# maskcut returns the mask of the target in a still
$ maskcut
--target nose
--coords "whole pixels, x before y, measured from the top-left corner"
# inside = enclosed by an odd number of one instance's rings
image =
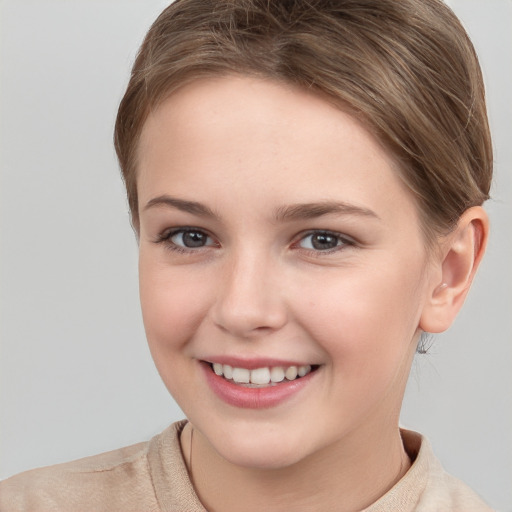
[[[238,338],[255,338],[279,330],[287,323],[287,310],[283,295],[282,281],[279,277],[278,262],[272,262],[269,256],[259,256],[254,253],[241,255],[226,262],[219,280],[220,285],[213,309],[213,321],[221,329]]]

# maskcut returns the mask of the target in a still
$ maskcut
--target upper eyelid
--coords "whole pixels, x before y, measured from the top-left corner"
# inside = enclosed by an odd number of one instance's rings
[[[219,246],[215,238],[206,230],[194,227],[178,227],[162,230],[153,241],[153,243],[163,245],[168,250],[176,251],[176,252],[189,254],[198,253],[203,250],[210,249],[216,245]],[[207,244],[196,247],[191,247],[183,246],[171,240],[175,235],[188,233],[186,232],[197,232],[201,233],[214,242],[213,244]]]
[[[216,240],[207,230],[190,226],[182,226],[174,228],[168,228],[161,231],[153,238],[152,243],[158,244],[173,245],[177,247],[182,247],[172,242],[171,238],[175,235],[180,233],[193,232],[200,232],[206,235],[209,239]],[[203,246],[195,248],[188,248],[184,247],[183,250],[189,250],[196,251],[199,249],[212,246]]]
[[[339,238],[340,240],[348,245],[350,244],[354,245],[358,242],[352,237],[343,233],[328,229],[315,228],[317,229],[309,229],[296,234],[292,239],[292,246],[305,238],[317,234],[327,234]],[[168,228],[159,233],[155,241],[156,243],[160,242],[169,241],[171,237],[179,233],[194,232],[194,231],[202,233],[213,240],[216,240],[216,237],[206,229],[193,226],[180,226],[173,228]]]
[[[343,241],[354,244],[357,243],[355,239],[347,234],[327,229],[312,229],[299,233],[295,238],[296,241],[299,241],[309,236],[317,234],[327,234],[338,238]]]
[[[179,226],[181,227],[168,228],[159,233],[158,238],[161,239],[168,239],[174,235],[180,233],[180,232],[184,233],[189,232],[199,232],[204,234],[211,238],[214,238],[209,231],[205,229],[192,226]]]

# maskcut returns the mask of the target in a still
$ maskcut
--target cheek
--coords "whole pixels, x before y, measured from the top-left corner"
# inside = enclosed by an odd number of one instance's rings
[[[200,275],[191,275],[189,270],[182,268],[174,268],[154,262],[141,256],[139,266],[139,279],[140,297],[144,324],[149,345],[158,367],[158,358],[179,350],[190,341],[208,306],[209,298],[211,294],[207,286],[208,280],[201,279]]]
[[[187,351],[207,310],[211,293],[208,279],[200,279],[196,271],[194,275],[184,268],[174,268],[147,258],[142,254],[139,260],[139,284],[141,305],[146,336],[152,357],[163,382],[176,401],[183,407],[190,403],[200,395],[197,383],[189,377],[195,374],[196,369]]]
[[[307,286],[310,291],[307,303],[297,302],[296,307],[301,310],[296,316],[303,319],[303,326],[329,356],[331,364],[336,368],[334,374],[341,374],[346,378],[350,376],[356,379],[387,379],[390,373],[399,367],[404,357],[409,354],[411,342],[415,335],[420,317],[421,305],[420,283],[417,277],[419,271],[403,272],[396,266],[387,266],[386,271],[376,269],[349,269],[334,275],[321,286]]]

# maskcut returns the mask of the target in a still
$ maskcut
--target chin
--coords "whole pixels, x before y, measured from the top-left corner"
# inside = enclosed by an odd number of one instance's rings
[[[292,466],[300,461],[302,457],[296,453],[290,453],[286,451],[270,449],[261,446],[257,449],[249,450],[237,449],[232,446],[224,453],[218,451],[222,457],[232,464],[241,467],[259,470],[276,470]]]
[[[297,463],[307,455],[304,443],[297,442],[289,436],[281,435],[237,435],[236,432],[230,431],[230,434],[220,438],[214,435],[209,440],[211,444],[218,454],[230,463],[240,467],[264,470],[274,470],[291,466]]]

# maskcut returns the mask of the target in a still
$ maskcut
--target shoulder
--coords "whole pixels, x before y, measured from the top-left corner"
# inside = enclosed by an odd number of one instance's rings
[[[412,462],[411,467],[401,480],[387,493],[375,503],[365,510],[365,512],[446,512],[492,512],[492,509],[488,507],[478,495],[460,480],[448,474],[434,455],[430,444],[426,438],[415,432],[405,430],[401,430],[404,446]]]
[[[492,509],[468,486],[465,483],[443,471],[443,473],[437,481],[431,483],[432,488],[429,492],[433,495],[428,498],[434,501],[438,507],[447,506],[452,506],[450,510],[464,512],[492,512]]]
[[[431,504],[435,504],[439,510],[451,510],[455,512],[492,512],[492,510],[482,499],[478,494],[462,481],[446,472],[436,458],[428,477],[427,485],[420,503],[424,503],[423,507],[418,508],[419,512],[430,510]]]
[[[150,443],[146,442],[71,462],[37,469],[25,472],[0,482],[0,512],[42,511],[47,512],[71,510],[78,512],[82,511],[135,510],[134,504],[141,503],[141,498],[145,499],[145,510],[151,510],[146,506],[153,501],[156,505],[147,459],[148,448]]]
[[[173,424],[148,441],[98,455],[70,462],[24,472],[0,483],[0,512],[153,512],[181,510],[204,512],[191,483],[182,457],[179,437],[187,421],[181,421]]]
[[[414,510],[418,512],[429,512],[435,510],[449,510],[453,512],[492,512],[491,508],[468,486],[462,481],[446,472],[439,461],[435,456],[427,439],[419,434],[409,431],[402,431],[405,446],[409,443],[417,446],[417,457],[411,469],[416,469],[415,477],[423,481],[423,488],[417,506]]]

